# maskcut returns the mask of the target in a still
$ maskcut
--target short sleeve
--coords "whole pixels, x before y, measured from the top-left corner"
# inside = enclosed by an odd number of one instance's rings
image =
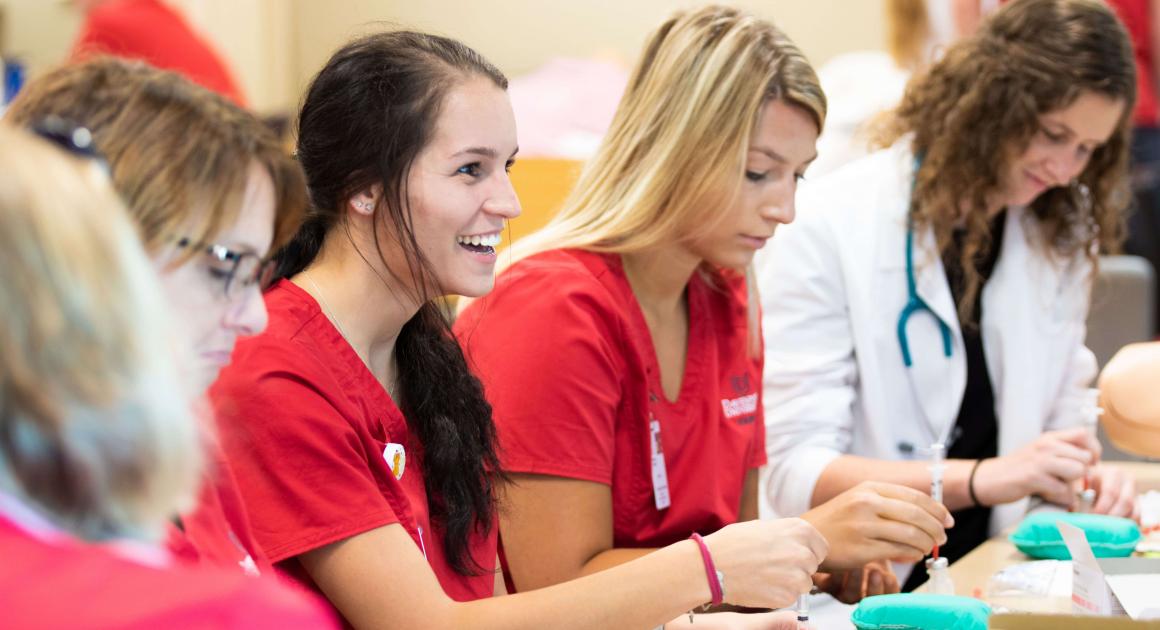
[[[747,468],[759,468],[768,462],[768,456],[766,451],[765,438],[764,405],[760,399],[762,393],[759,387],[758,396],[759,398],[756,410],[756,417],[753,435],[753,439],[749,453],[749,459],[747,463]],[[762,371],[759,364],[756,374],[761,375]]]
[[[739,332],[737,343],[731,345],[732,352],[744,357],[745,366],[755,386],[757,398],[753,424],[752,438],[749,446],[746,468],[759,468],[767,463],[768,459],[766,451],[762,378],[764,363],[764,342],[760,325],[761,317],[761,306],[755,290],[751,292],[748,283],[757,281],[751,274],[729,274],[722,279],[727,284],[731,298],[729,308],[729,320],[733,322],[733,328]],[[756,334],[758,338],[755,345],[756,352],[751,351],[751,334]],[[753,309],[752,316],[756,318],[756,325],[751,327],[749,322],[751,305]]]
[[[381,485],[388,483],[377,469],[368,465],[368,440],[356,422],[340,387],[316,359],[295,351],[284,341],[265,342],[261,338],[240,342],[233,360],[211,392],[217,416],[222,445],[249,513],[253,535],[273,563],[396,521],[400,505],[392,505]]]
[[[468,307],[456,323],[456,332],[472,367],[483,382],[487,399],[491,403],[500,441],[502,463],[508,472],[554,475],[611,485],[615,447],[615,423],[622,396],[624,330],[610,293],[588,270],[578,266],[531,261],[525,261],[499,278],[496,291]]]

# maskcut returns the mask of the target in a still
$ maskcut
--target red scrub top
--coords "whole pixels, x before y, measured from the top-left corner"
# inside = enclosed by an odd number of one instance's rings
[[[108,0],[88,11],[72,52],[72,58],[79,59],[101,54],[140,60],[160,69],[175,71],[196,83],[227,97],[239,105],[246,106],[246,100],[223,60],[190,26],[183,16],[160,0]]]
[[[115,628],[128,629],[187,628],[335,628],[338,623],[327,607],[313,595],[302,593],[270,577],[250,578],[237,571],[213,567],[155,566],[141,563],[107,546],[87,544],[61,534],[34,533],[0,513],[0,628],[60,629]]]
[[[229,364],[211,390],[223,448],[235,475],[256,540],[269,559],[295,579],[318,590],[295,556],[388,524],[400,523],[424,554],[447,595],[459,602],[487,597],[493,594],[494,575],[461,576],[449,567],[443,551],[441,531],[430,525],[419,446],[399,409],[309,294],[285,279],[265,294],[270,323],[263,334],[239,341]],[[485,536],[477,536],[469,545],[476,562],[485,569],[494,569],[497,549],[496,526]]]
[[[1109,0],[1108,2],[1121,20],[1131,39],[1137,71],[1137,99],[1134,115],[1135,126],[1146,127],[1155,127],[1160,125],[1160,107],[1158,107],[1151,48],[1153,44],[1151,37],[1152,6],[1149,0]]]
[[[508,472],[544,474],[611,485],[615,547],[660,547],[686,538],[693,532],[707,534],[738,520],[743,482],[748,470],[766,463],[761,392],[762,359],[749,358],[745,283],[740,275],[724,271],[708,279],[696,273],[688,286],[689,331],[686,368],[678,400],[670,402],[664,397],[656,355],[645,319],[624,273],[619,256],[558,249],[522,260],[501,274],[492,293],[472,303],[458,319],[454,328],[484,386],[498,427],[503,465]],[[652,420],[656,420],[671,504],[658,510],[653,481],[654,465]]]
[[[272,572],[270,563],[255,541],[249,523],[247,511],[238,492],[236,481],[219,447],[215,445],[209,449],[211,472],[203,483],[195,509],[181,516],[181,528],[172,525],[167,533],[166,546],[180,560],[190,564],[205,563],[240,570],[248,575],[268,574]]]

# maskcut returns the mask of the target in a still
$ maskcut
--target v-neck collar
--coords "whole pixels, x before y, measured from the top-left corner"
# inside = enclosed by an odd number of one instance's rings
[[[398,405],[330,319],[323,312],[320,304],[309,292],[287,279],[284,279],[275,287],[289,292],[294,299],[309,310],[307,314],[315,340],[327,346],[328,353],[338,358],[341,362],[341,366],[331,365],[342,370],[345,381],[357,387],[358,391],[371,396],[370,402],[374,408],[389,410],[392,415],[398,414],[396,420],[403,422],[403,427],[393,427],[394,431],[405,430],[405,420]]]
[[[624,270],[621,255],[608,254],[609,267],[615,276],[627,302],[627,313],[631,320],[635,338],[646,367],[651,401],[679,410],[684,408],[690,400],[696,397],[696,391],[700,386],[704,354],[706,346],[707,317],[706,286],[699,270],[693,274],[686,288],[688,309],[689,331],[681,385],[676,400],[669,400],[664,393],[659,362],[654,342],[640,303],[632,289]]]

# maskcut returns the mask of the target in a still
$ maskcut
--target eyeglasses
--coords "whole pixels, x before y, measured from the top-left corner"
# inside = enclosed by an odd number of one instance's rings
[[[223,294],[227,300],[234,300],[242,296],[251,287],[257,285],[261,291],[268,287],[273,277],[276,265],[274,260],[264,260],[255,253],[234,251],[222,245],[214,244],[197,243],[188,238],[181,238],[176,243],[177,247],[199,249],[216,263],[210,267],[210,274],[224,283]]]
[[[93,160],[108,174],[108,166],[104,157],[95,146],[92,134],[88,128],[76,124],[54,115],[50,115],[39,120],[30,125],[29,129],[35,134],[74,155]]]

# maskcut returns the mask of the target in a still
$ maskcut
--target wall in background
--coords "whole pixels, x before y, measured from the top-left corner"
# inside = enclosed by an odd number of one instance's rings
[[[261,112],[281,111],[291,107],[297,100],[292,50],[294,44],[292,36],[294,5],[288,0],[166,0],[185,14],[197,32],[226,59],[254,108]],[[0,0],[0,10],[5,16],[0,22],[0,54],[16,55],[25,61],[32,76],[65,60],[81,23],[80,13],[66,0]]]
[[[259,112],[268,113],[293,109],[298,100],[298,91],[293,79],[296,73],[293,35],[295,6],[288,0],[168,0],[183,10],[190,21],[227,61],[234,72],[253,108]],[[317,4],[341,5],[341,1]]]
[[[702,3],[677,0],[494,0],[485,3],[462,0],[333,0],[167,0],[183,10],[200,33],[228,60],[255,109],[261,112],[292,111],[310,78],[338,46],[355,35],[390,26],[428,30],[459,38],[479,50],[512,77],[531,70],[553,56],[609,55],[631,64],[648,32],[674,10]],[[733,3],[781,25],[816,65],[843,51],[882,48],[883,21],[881,3],[844,0],[739,0]],[[2,53],[21,55],[33,75],[64,60],[81,19],[66,0],[0,0]]]
[[[63,0],[0,0],[0,10],[5,15],[0,22],[0,55],[17,55],[24,61],[33,74],[62,61],[69,50],[80,23],[80,16]]]
[[[612,55],[631,65],[648,33],[675,9],[705,4],[683,0],[495,0],[488,2],[470,2],[463,0],[345,0],[342,11],[334,11],[334,5],[313,0],[294,0],[295,39],[298,68],[295,80],[302,87],[339,45],[356,35],[390,24],[453,36],[476,48],[511,77],[532,70],[553,56]],[[740,0],[730,3],[774,21],[798,43],[814,64],[819,65],[834,55],[853,50],[882,48],[884,27],[881,2],[841,0]]]

